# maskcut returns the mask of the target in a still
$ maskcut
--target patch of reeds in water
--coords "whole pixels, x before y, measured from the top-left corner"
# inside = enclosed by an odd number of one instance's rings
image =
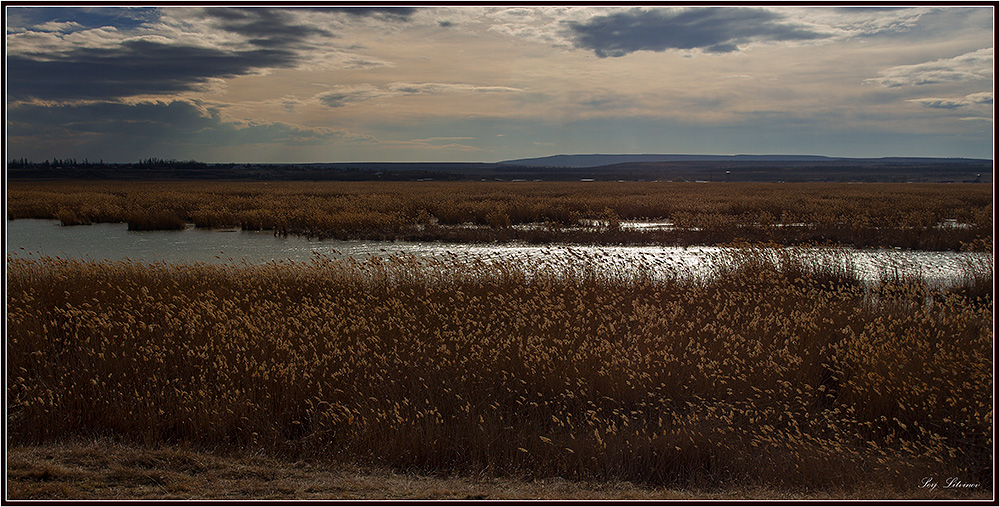
[[[186,221],[178,215],[169,211],[163,210],[158,210],[130,216],[127,221],[127,226],[129,231],[168,230],[183,230],[186,226]]]
[[[54,182],[9,182],[7,218],[57,218],[66,223],[128,222],[134,229],[178,228],[183,221],[201,227],[236,227],[323,238],[436,240],[470,242],[514,241],[607,244],[650,244],[701,245],[744,241],[798,244],[831,242],[859,247],[897,247],[930,250],[958,250],[962,244],[991,239],[994,231],[991,186],[976,184],[950,185],[942,184],[720,183],[709,185],[686,183],[423,182],[419,184],[395,182],[110,182],[106,181]],[[637,220],[670,221],[671,230],[628,230],[622,223]]]
[[[983,489],[992,488],[992,297],[978,299],[920,284],[862,284],[845,268],[749,247],[720,259],[719,277],[652,276],[653,267],[633,261],[602,271],[582,252],[573,263],[528,265],[497,259],[423,259],[404,257],[220,266],[8,259],[8,421],[11,441],[25,443],[94,435],[147,444],[176,443],[214,449],[236,447],[292,456],[319,456],[426,472],[629,481],[672,486],[709,487],[733,484],[802,490],[877,487],[916,488],[924,476],[954,477]]]

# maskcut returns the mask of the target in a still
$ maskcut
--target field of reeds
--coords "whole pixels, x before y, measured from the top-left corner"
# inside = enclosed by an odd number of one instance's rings
[[[470,242],[517,241],[549,243],[701,245],[746,241],[788,244],[830,243],[862,247],[894,247],[933,250],[959,250],[963,244],[992,241],[993,217],[991,186],[987,184],[888,184],[783,183],[521,182],[151,182],[75,181],[69,182],[9,181],[7,219],[32,218],[58,219],[65,225],[126,221],[133,230],[182,228],[186,222],[201,227],[237,227],[324,238]],[[621,224],[636,220],[662,221],[672,226],[655,230],[630,230]]]
[[[818,491],[855,496],[885,490],[912,496],[988,497],[993,487],[993,254],[970,266],[961,286],[933,290],[918,280],[886,278],[878,283],[861,283],[846,269],[808,262],[794,251],[744,247],[715,258],[717,277],[652,277],[652,267],[634,263],[620,270],[598,271],[585,255],[570,264],[529,266],[492,259],[375,258],[365,261],[319,257],[309,263],[185,265],[8,258],[8,442],[34,444],[83,437],[150,446],[171,445],[195,449],[247,449],[273,456],[319,458],[413,472],[499,477],[616,481],[670,488],[759,488],[805,494]],[[936,491],[921,488],[928,476],[938,479]],[[959,486],[943,489],[949,477]]]

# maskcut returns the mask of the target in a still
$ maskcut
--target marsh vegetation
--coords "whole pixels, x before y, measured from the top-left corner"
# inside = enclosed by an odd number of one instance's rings
[[[420,241],[688,245],[726,244],[705,260],[711,270],[665,266],[658,257],[569,249],[560,256],[407,255],[392,251],[364,258],[316,256],[309,261],[223,263],[98,261],[11,254],[7,257],[7,380],[9,445],[21,450],[73,442],[109,442],[126,448],[245,453],[281,460],[339,463],[407,473],[522,480],[569,480],[685,491],[780,492],[780,496],[980,497],[992,490],[993,217],[991,189],[985,185],[684,184],[622,183],[13,182],[9,185],[7,218],[53,218],[65,225],[126,222],[130,230],[225,227],[317,238]],[[943,286],[895,269],[864,277],[854,264],[800,246],[814,244],[964,251],[962,272]],[[919,481],[931,476],[956,477],[973,488],[929,491]],[[37,491],[18,482],[16,491]]]
[[[964,283],[935,290],[916,279],[890,278],[866,284],[840,268],[808,261],[795,253],[745,246],[718,257],[716,277],[653,277],[642,263],[600,271],[584,256],[572,263],[530,267],[514,262],[398,257],[219,266],[8,258],[8,420],[11,443],[34,444],[73,438],[101,438],[144,446],[177,445],[198,449],[245,449],[290,459],[327,459],[422,473],[628,482],[670,488],[756,487],[794,492],[886,490],[920,495],[920,478],[948,474],[988,492],[992,487],[992,254],[969,264]]]
[[[940,184],[722,183],[704,184],[690,183],[388,182],[294,182],[242,183],[209,181],[187,182],[45,182],[13,181],[9,183],[7,218],[55,218],[68,225],[126,221],[132,230],[173,229],[192,223],[199,227],[236,227],[318,238],[464,242],[499,242],[616,244],[701,245],[746,241],[791,244],[830,243],[860,247],[895,247],[928,250],[958,250],[967,245],[991,241],[993,228],[992,194],[989,184]],[[622,226],[630,221],[659,221],[670,227],[639,229]]]

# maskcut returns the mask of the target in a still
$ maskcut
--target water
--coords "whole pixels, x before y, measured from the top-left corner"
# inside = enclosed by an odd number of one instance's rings
[[[147,262],[202,263],[215,264],[249,262],[256,263],[287,260],[306,262],[319,255],[337,258],[351,257],[359,259],[405,254],[421,257],[457,258],[472,257],[489,260],[514,260],[528,264],[571,265],[583,258],[599,263],[602,269],[625,271],[636,265],[652,266],[662,272],[686,273],[695,276],[711,276],[714,261],[727,250],[719,247],[484,245],[374,241],[313,240],[300,237],[276,237],[269,231],[258,232],[233,229],[199,229],[192,226],[178,231],[128,231],[126,224],[100,224],[66,227],[49,220],[15,220],[6,222],[7,255],[24,258],[46,256],[90,260],[130,260]],[[811,249],[806,253],[826,263],[851,263],[861,278],[873,280],[885,273],[921,277],[935,285],[946,284],[960,278],[964,264],[987,254],[893,250]]]

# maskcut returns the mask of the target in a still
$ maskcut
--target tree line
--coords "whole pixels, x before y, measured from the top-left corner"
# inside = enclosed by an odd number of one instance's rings
[[[54,157],[51,161],[47,159],[41,162],[34,162],[24,157],[11,160],[8,164],[9,169],[24,169],[79,168],[104,167],[136,168],[153,169],[180,169],[205,168],[208,164],[193,160],[183,161],[154,158],[141,159],[133,163],[105,163],[102,158],[97,162],[92,162],[85,158],[81,161],[75,158],[58,159]]]

